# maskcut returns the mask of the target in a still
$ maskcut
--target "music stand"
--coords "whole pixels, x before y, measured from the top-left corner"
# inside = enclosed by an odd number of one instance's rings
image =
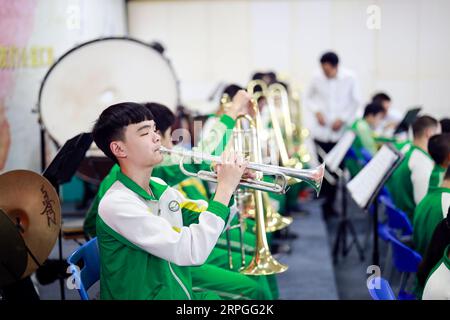
[[[407,131],[414,121],[416,120],[417,116],[421,109],[421,107],[419,106],[408,110],[401,122],[398,124],[393,134],[394,135]]]
[[[341,191],[341,214],[333,247],[333,262],[337,263],[341,244],[342,246],[342,255],[345,257],[355,243],[361,260],[365,259],[362,247],[357,238],[355,229],[347,213],[347,199],[346,184],[348,179],[346,171],[339,168],[348,151],[351,147],[356,136],[354,132],[349,130],[342,137],[336,145],[325,157],[326,168],[331,172],[335,173],[338,177],[338,185],[340,185]],[[352,240],[348,245],[347,242],[347,234],[349,230]]]
[[[362,170],[347,184],[347,188],[353,199],[359,207],[368,213],[370,207],[373,204],[373,265],[379,265],[378,229],[378,204],[376,200],[381,189],[401,162],[403,155],[390,144],[385,144],[382,147]]]
[[[81,162],[84,158],[93,141],[92,134],[90,133],[81,133],[70,139],[60,148],[55,157],[43,173],[43,176],[52,184],[59,196],[59,187],[61,184],[69,182],[75,174]],[[58,238],[59,254],[59,260],[61,263],[63,259],[62,248],[62,235],[60,230]],[[64,282],[62,277],[58,280],[60,281],[61,299],[65,301]]]

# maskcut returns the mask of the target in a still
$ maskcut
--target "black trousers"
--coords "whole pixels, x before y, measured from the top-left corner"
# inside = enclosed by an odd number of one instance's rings
[[[325,198],[325,201],[322,206],[323,213],[324,219],[335,214],[334,203],[336,198],[337,186],[335,185],[331,185],[325,178],[322,184],[321,193],[321,197]],[[327,153],[338,143],[336,142],[323,142],[318,140],[314,140],[315,144],[317,145]],[[318,154],[319,161],[322,162],[323,161],[322,157]],[[336,179],[337,181],[337,176],[333,174]]]

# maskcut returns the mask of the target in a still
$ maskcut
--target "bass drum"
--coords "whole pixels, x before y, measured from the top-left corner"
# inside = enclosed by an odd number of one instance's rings
[[[134,39],[113,37],[99,39],[84,43],[72,49],[66,53],[50,68],[43,81],[39,92],[38,107],[39,119],[49,137],[59,146],[63,145],[67,140],[82,132],[90,132],[95,121],[103,110],[110,105],[121,102],[129,101],[138,102],[157,102],[165,105],[175,112],[179,99],[179,88],[177,78],[169,60],[154,49],[150,45]],[[87,158],[80,167],[79,176],[87,182],[98,184],[101,180],[104,173],[99,174],[95,165],[98,161],[107,163],[102,152],[93,144],[87,154]]]

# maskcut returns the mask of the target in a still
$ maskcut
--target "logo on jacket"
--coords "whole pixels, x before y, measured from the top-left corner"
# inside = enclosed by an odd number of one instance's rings
[[[175,200],[173,200],[169,202],[168,206],[169,210],[173,212],[177,212],[180,208],[180,204]]]

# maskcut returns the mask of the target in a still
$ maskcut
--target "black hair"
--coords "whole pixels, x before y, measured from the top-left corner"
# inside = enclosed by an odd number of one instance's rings
[[[238,91],[243,89],[243,88],[236,84],[228,84],[224,89],[222,93],[222,95],[226,93],[231,98],[229,99],[233,99],[235,95],[236,95]]]
[[[448,118],[444,118],[440,120],[441,129],[442,133],[450,133],[450,119]]]
[[[166,130],[173,126],[175,122],[175,116],[173,112],[167,107],[164,105],[157,103],[144,103],[144,106],[149,109],[153,116],[154,122],[155,120],[156,129],[159,130],[163,135],[166,131]]]
[[[444,180],[450,180],[450,166],[448,168],[447,166],[446,174],[445,172]]]
[[[372,100],[372,102],[376,103],[380,103],[380,104],[384,101],[391,101],[391,98],[387,94],[383,92],[380,92],[373,95]]]
[[[363,117],[365,118],[367,116],[371,115],[375,116],[380,113],[384,113],[386,112],[382,105],[378,103],[372,103],[374,102],[367,104],[365,108]]]
[[[416,137],[421,137],[424,133],[426,129],[439,126],[438,125],[438,121],[434,118],[430,116],[424,115],[425,116],[418,117],[414,122],[412,125],[413,135],[416,139]]]
[[[329,51],[331,52],[327,52],[321,56],[320,61],[321,64],[328,63],[335,67],[338,65],[339,61],[339,59],[336,53]]]
[[[425,287],[426,281],[431,271],[442,258],[446,248],[450,243],[450,208],[449,206],[446,218],[441,221],[436,227],[434,231],[430,242],[425,253],[424,258],[419,266],[417,274],[418,281],[420,286]]]
[[[164,54],[165,49],[163,45],[159,42],[158,41],[154,41],[149,44],[149,45],[159,53],[162,55]]]
[[[252,80],[262,80],[264,75],[264,73],[260,72],[255,72],[252,76]]]
[[[148,120],[153,120],[153,116],[150,111],[141,104],[132,102],[123,102],[108,107],[102,112],[96,122],[92,131],[93,139],[96,144],[104,153],[104,154],[117,163],[117,159],[112,152],[110,148],[110,144],[112,141],[124,139],[124,130],[126,126],[142,122]]]
[[[442,165],[447,158],[450,153],[450,133],[441,134],[435,135],[430,138],[428,142],[428,151],[431,156],[436,164]]]
[[[269,84],[275,83],[280,81],[277,80],[277,78],[276,73],[273,71],[267,71],[269,72],[265,73],[265,76],[269,78]]]
[[[264,80],[267,84],[271,84],[277,82],[277,77],[275,72],[273,71],[270,71],[266,72],[256,72],[252,75],[251,79],[254,80]],[[266,81],[265,78],[269,80]]]

